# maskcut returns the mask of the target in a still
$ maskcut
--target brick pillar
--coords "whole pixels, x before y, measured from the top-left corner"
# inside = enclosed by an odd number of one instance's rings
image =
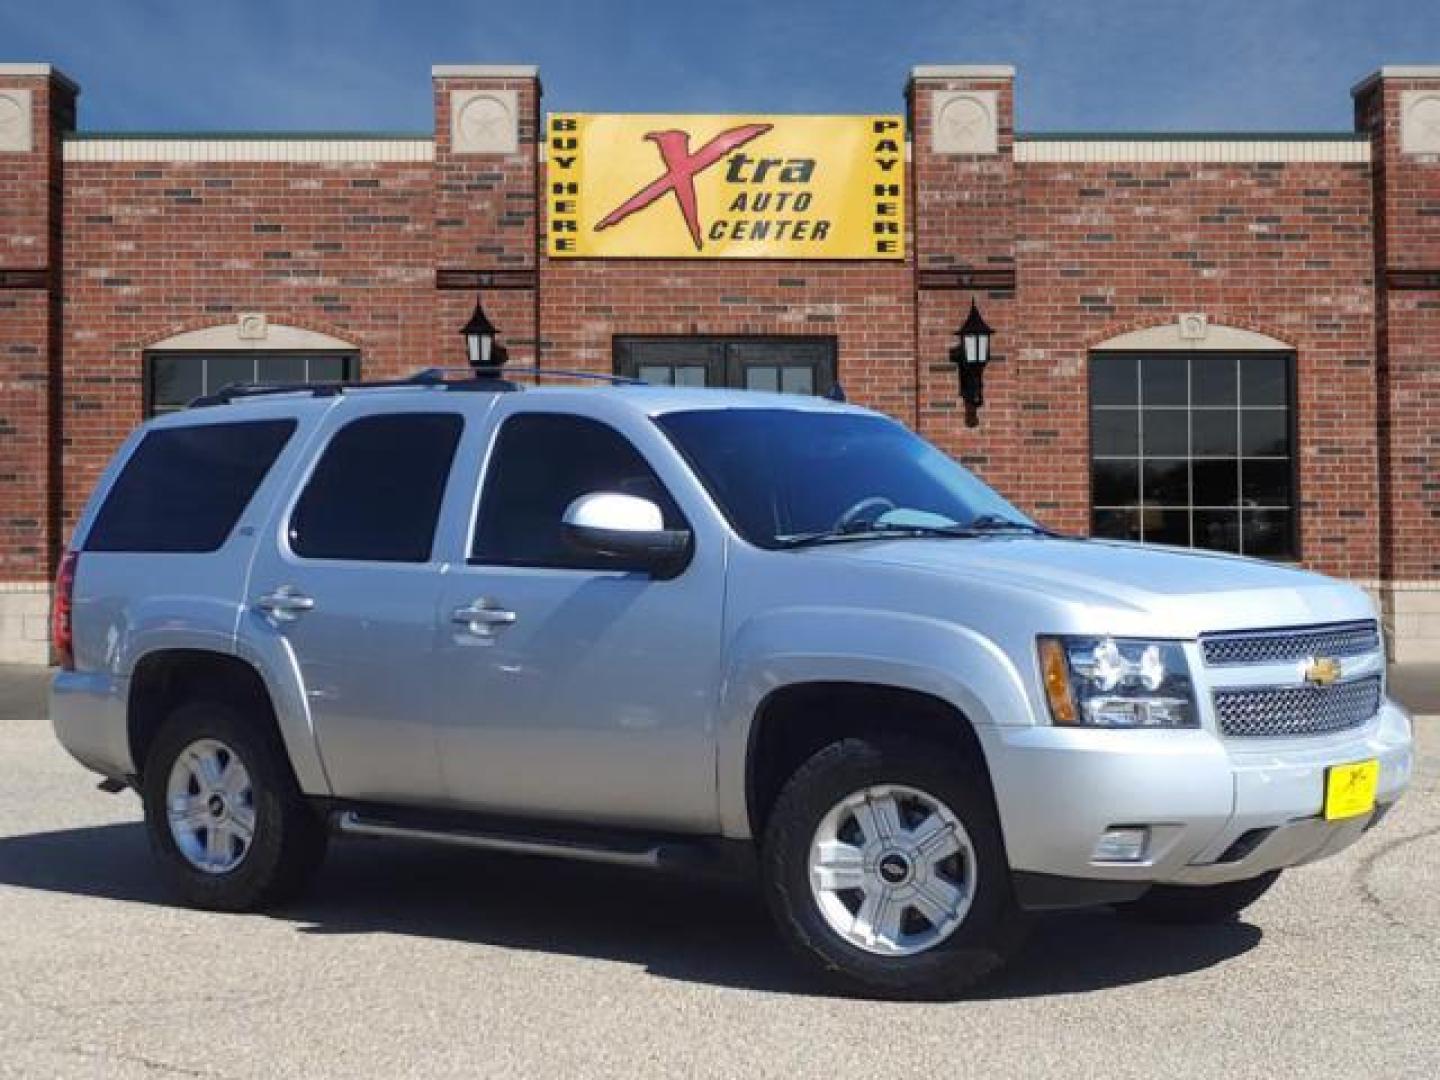
[[[1017,429],[1023,419],[1017,394],[1016,241],[1016,177],[1013,150],[1014,68],[999,65],[925,66],[913,68],[908,94],[912,148],[912,190],[917,326],[917,423],[921,433],[1010,494],[1017,491],[1021,463],[1006,446],[1014,442],[996,434]],[[995,332],[992,360],[985,377],[985,403],[978,428],[965,428],[956,370],[946,358],[973,298]]]
[[[446,365],[463,363],[458,329],[470,315],[478,290],[514,366],[537,363],[538,311],[540,81],[534,66],[446,65],[432,68],[435,107],[434,242],[439,294],[435,309],[435,356]]]
[[[64,132],[73,128],[78,87],[48,64],[0,64],[0,661],[45,662],[48,656],[47,611],[51,578],[59,545],[60,363],[61,141]]]
[[[1385,67],[1354,88],[1357,130],[1368,132],[1372,139],[1377,277],[1377,406],[1380,464],[1381,596],[1395,660],[1433,660],[1440,652],[1440,66],[1424,67]]]

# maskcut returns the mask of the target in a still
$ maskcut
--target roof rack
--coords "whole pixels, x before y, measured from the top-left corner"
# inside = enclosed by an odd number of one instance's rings
[[[305,394],[312,397],[331,397],[357,390],[396,388],[434,387],[447,390],[482,392],[513,392],[523,390],[523,386],[501,376],[502,369],[482,373],[468,367],[430,367],[402,379],[353,382],[285,383],[233,383],[190,401],[188,408],[209,407],[252,398],[288,394]],[[644,380],[600,373],[534,367],[516,368],[505,367],[502,374],[533,377],[537,383],[546,378],[563,378],[604,383],[617,386],[648,385]],[[461,374],[464,378],[446,379],[447,374]]]
[[[478,375],[476,369],[468,367],[435,367],[424,369],[411,377],[411,381],[444,382],[445,374],[458,373],[466,375],[469,379],[460,381],[483,381],[516,375],[530,376],[539,381],[545,378],[563,378],[604,383],[620,386],[639,386],[650,385],[644,380],[632,377],[585,371],[537,367],[512,367],[507,365],[502,368],[493,368],[494,376]]]

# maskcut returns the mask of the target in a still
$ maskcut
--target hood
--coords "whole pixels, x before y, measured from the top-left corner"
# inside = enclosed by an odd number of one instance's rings
[[[851,564],[904,568],[939,575],[1064,609],[1069,627],[1076,632],[1141,633],[1186,636],[1212,631],[1300,625],[1374,618],[1374,605],[1360,588],[1308,571],[1239,556],[1120,542],[1021,535],[1000,535],[973,539],[898,538],[812,548],[812,552]]]

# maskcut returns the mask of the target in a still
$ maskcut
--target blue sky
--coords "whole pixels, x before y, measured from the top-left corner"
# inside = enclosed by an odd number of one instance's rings
[[[1440,0],[1099,0],[906,2],[902,0],[594,2],[409,0],[0,0],[0,61],[53,61],[82,84],[81,127],[94,130],[255,129],[431,130],[428,70],[432,63],[519,62],[540,63],[547,108],[589,111],[712,112],[818,112],[899,111],[905,74],[914,63],[1009,62],[1019,67],[1017,125],[1022,130],[1349,130],[1349,85],[1382,63],[1440,63]]]

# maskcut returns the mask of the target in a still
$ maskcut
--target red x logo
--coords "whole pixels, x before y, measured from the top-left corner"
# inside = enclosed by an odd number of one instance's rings
[[[733,150],[772,129],[772,124],[748,124],[727,130],[717,135],[693,154],[689,150],[689,132],[670,130],[647,133],[645,138],[656,143],[667,172],[632,196],[603,218],[594,228],[599,231],[616,224],[637,211],[646,207],[668,192],[674,192],[697,251],[703,248],[702,236],[698,213],[694,178]]]

